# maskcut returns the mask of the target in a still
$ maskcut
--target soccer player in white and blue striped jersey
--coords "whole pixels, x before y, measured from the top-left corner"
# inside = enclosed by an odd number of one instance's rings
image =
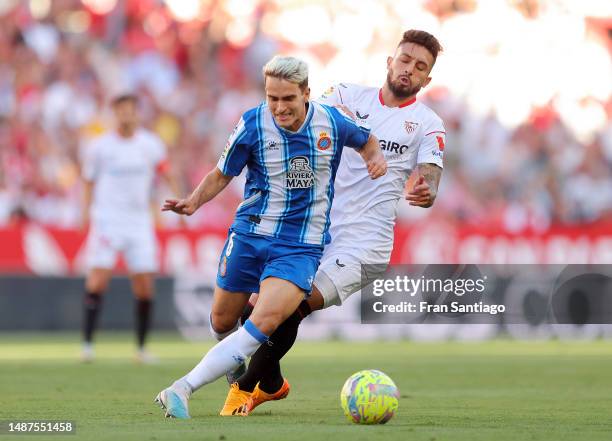
[[[212,348],[192,371],[158,394],[156,400],[165,410],[168,417],[189,418],[187,402],[192,392],[238,367],[262,345],[279,325],[295,311],[305,294],[309,294],[324,246],[329,240],[329,215],[334,193],[334,179],[344,146],[355,148],[364,160],[371,178],[376,179],[386,173],[386,163],[377,140],[368,129],[359,125],[335,108],[309,101],[308,72],[305,62],[291,57],[274,57],[264,68],[266,103],[244,113],[231,136],[215,169],[207,175],[188,198],[181,200],[167,200],[163,208],[181,214],[190,215],[224,189],[233,177],[238,175],[247,167],[244,203],[239,206],[220,260],[211,315],[211,328],[220,342]],[[250,317],[238,331],[233,331],[251,293],[259,293],[259,299]]]

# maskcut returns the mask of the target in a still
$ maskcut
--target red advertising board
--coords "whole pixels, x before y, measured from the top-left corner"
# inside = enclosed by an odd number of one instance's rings
[[[612,264],[612,224],[566,227],[553,227],[544,232],[526,231],[519,233],[511,233],[498,229],[485,230],[470,226],[428,221],[410,225],[400,224],[396,226],[395,244],[391,263],[488,263],[495,264],[518,263],[585,263]],[[85,266],[86,244],[86,233],[76,230],[62,230],[44,227],[34,224],[26,224],[10,229],[0,229],[0,272],[68,275],[83,273]],[[161,272],[169,274],[190,270],[214,272],[227,231],[224,227],[199,231],[187,230],[159,230]],[[119,269],[124,267],[119,261]]]

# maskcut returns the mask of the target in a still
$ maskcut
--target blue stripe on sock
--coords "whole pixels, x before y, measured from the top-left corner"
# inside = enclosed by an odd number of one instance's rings
[[[253,337],[261,343],[265,343],[269,340],[269,336],[266,335],[259,330],[249,319],[244,323],[243,328]]]

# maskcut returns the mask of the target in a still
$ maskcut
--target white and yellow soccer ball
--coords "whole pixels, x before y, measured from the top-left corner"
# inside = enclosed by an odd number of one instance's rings
[[[399,399],[399,390],[391,378],[382,372],[377,370],[362,370],[350,376],[346,381],[341,391],[341,404],[345,415],[349,421],[358,424],[384,424],[390,420],[398,409]]]

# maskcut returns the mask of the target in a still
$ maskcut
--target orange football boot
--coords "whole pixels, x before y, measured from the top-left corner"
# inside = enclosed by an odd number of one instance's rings
[[[244,412],[247,415],[251,413],[256,407],[268,401],[280,400],[286,398],[290,391],[290,385],[285,378],[283,384],[279,390],[273,394],[267,393],[260,389],[258,383],[257,385],[252,393],[246,402]]]
[[[243,391],[239,389],[238,383],[233,383],[230,388],[223,407],[220,413],[221,416],[245,416],[249,414],[246,411],[246,405],[252,394],[249,392]]]

